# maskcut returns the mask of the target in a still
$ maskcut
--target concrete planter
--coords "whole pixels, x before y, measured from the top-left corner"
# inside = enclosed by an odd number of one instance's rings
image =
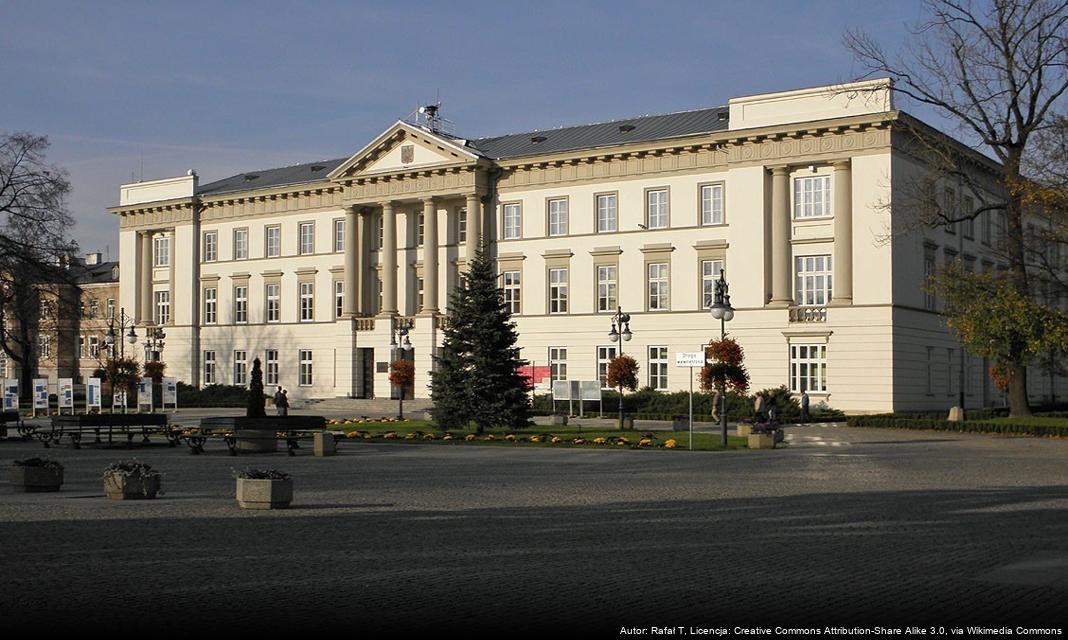
[[[139,474],[127,475],[117,472],[106,474],[104,480],[104,487],[107,497],[116,500],[153,499],[161,491],[161,476],[157,474],[145,477]]]
[[[14,465],[9,470],[9,480],[14,490],[22,492],[54,492],[59,490],[63,482],[63,470],[46,467],[38,467]]]
[[[773,449],[775,446],[775,440],[773,435],[761,433],[752,433],[748,435],[748,448],[753,449]]]
[[[752,433],[752,425],[748,424],[739,424],[737,427],[737,437],[749,437]]]
[[[621,422],[622,423],[618,424],[620,430],[625,431],[632,431],[634,428],[634,417],[624,417]]]
[[[333,433],[327,432],[320,432],[313,435],[313,450],[314,456],[319,457],[332,456],[336,454],[336,439]]]
[[[551,423],[554,426],[566,426],[568,423],[568,415],[553,415]]]
[[[293,495],[293,479],[259,479],[237,478],[237,500],[240,507],[244,509],[275,509],[286,508],[290,505]]]
[[[256,453],[261,453],[276,452],[278,449],[278,440],[276,432],[265,430],[239,430],[234,433],[237,439],[236,447],[239,452]]]

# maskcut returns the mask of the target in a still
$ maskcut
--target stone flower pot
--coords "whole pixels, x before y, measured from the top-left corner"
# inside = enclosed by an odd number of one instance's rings
[[[736,427],[738,437],[749,437],[752,433],[752,425],[748,424],[738,424],[737,429]]]
[[[237,487],[236,494],[239,507],[246,509],[275,509],[286,508],[290,505],[293,495],[293,479],[263,479],[237,478]]]
[[[775,440],[773,434],[759,433],[752,433],[748,435],[748,448],[753,449],[773,449],[775,446]]]
[[[63,482],[63,469],[59,468],[12,465],[9,472],[9,480],[12,486],[16,491],[27,492],[54,492],[59,490]]]
[[[145,476],[138,474],[127,475],[122,473],[114,472],[104,475],[104,487],[106,495],[113,500],[148,499],[155,498],[161,488],[161,476],[157,474]]]

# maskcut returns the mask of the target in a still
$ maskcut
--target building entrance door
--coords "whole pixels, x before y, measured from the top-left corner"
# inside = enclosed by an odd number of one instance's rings
[[[374,398],[374,348],[357,348],[357,354],[358,372],[357,397],[367,399]]]

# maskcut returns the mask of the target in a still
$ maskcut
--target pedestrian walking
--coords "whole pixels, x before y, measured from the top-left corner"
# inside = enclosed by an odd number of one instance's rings
[[[807,424],[810,420],[809,408],[810,406],[810,399],[807,391],[803,390],[800,397],[800,406],[801,410],[800,421]]]
[[[718,423],[720,420],[720,414],[721,404],[723,397],[719,390],[717,389],[714,394],[712,401],[712,411],[711,413],[713,421]]]
[[[276,416],[287,416],[289,404],[286,391],[279,386],[273,398],[276,410]]]
[[[765,399],[762,393],[757,393],[754,402],[754,416],[756,422],[765,422]]]
[[[767,421],[772,424],[776,423],[777,419],[777,407],[775,401],[773,397],[769,397],[767,403]]]

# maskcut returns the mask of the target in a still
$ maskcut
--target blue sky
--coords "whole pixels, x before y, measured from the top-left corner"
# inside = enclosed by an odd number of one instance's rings
[[[918,0],[888,2],[824,1],[589,2],[567,1],[409,2],[51,2],[44,0],[0,0],[0,130],[28,130],[51,137],[50,160],[68,169],[74,186],[69,205],[78,222],[74,235],[85,251],[106,249],[117,257],[117,223],[104,209],[117,203],[119,185],[142,173],[145,180],[181,174],[193,167],[206,182],[239,172],[344,156],[355,152],[394,121],[440,96],[445,116],[456,123],[458,136],[475,137],[725,104],[729,97],[851,80],[859,72],[840,39],[844,29],[860,27],[877,35],[892,50],[922,14]]]

